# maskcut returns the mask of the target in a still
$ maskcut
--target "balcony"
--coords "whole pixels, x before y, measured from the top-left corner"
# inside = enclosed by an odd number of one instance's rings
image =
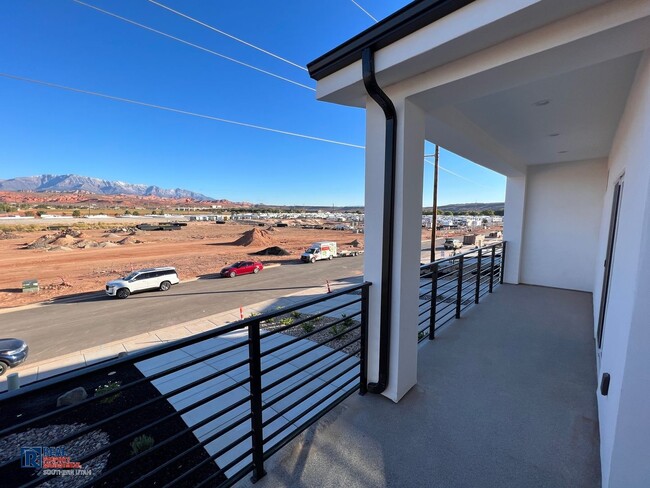
[[[418,382],[397,405],[381,395],[354,396],[355,391],[366,392],[369,283],[360,284],[150,350],[34,384],[0,398],[4,419],[0,426],[0,473],[14,486],[39,486],[58,476],[25,449],[61,449],[92,476],[78,481],[84,486],[144,486],[154,482],[178,486],[230,486],[251,474],[264,486],[346,486],[597,486],[600,477],[590,294],[542,287],[500,285],[505,262],[506,244],[499,243],[426,265],[420,269],[418,349]],[[58,401],[82,384],[92,394],[64,407]]]
[[[255,487],[298,486],[433,486],[456,487],[600,487],[599,439],[595,392],[596,388],[591,295],[587,293],[524,285],[501,285],[480,306],[469,309],[464,316],[439,330],[434,341],[424,341],[418,352],[418,383],[397,405],[384,397],[351,397],[273,458],[267,465],[268,474]]]

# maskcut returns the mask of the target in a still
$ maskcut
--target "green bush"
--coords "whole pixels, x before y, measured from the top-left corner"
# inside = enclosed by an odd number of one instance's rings
[[[292,325],[294,321],[293,318],[289,317],[284,317],[278,320],[280,324],[285,326]]]
[[[131,451],[131,455],[134,456],[149,449],[153,446],[155,442],[153,437],[146,435],[141,435],[133,439],[134,440],[130,443]]]
[[[305,321],[307,322],[303,322],[301,325],[302,328],[305,333],[309,333],[312,332],[315,328],[313,321]]]
[[[109,381],[105,384],[99,386],[95,389],[94,396],[98,396],[102,395],[118,390],[121,386],[121,381]],[[112,403],[120,397],[122,393],[118,393],[104,397],[99,403],[106,404]]]
[[[349,318],[346,314],[342,314],[343,324],[344,324],[346,328],[348,328],[354,325],[354,321],[350,316]]]

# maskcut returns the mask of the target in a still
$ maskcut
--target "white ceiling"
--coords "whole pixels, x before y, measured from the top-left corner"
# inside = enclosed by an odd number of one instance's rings
[[[520,86],[457,104],[455,108],[473,125],[479,128],[498,145],[506,148],[518,160],[527,165],[600,158],[608,155],[640,58],[640,52],[629,55]],[[549,101],[544,105],[536,105],[543,100]]]

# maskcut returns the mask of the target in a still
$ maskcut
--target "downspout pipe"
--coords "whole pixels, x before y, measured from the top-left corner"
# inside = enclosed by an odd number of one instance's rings
[[[375,78],[374,52],[368,47],[362,50],[362,68],[364,85],[368,94],[382,109],[386,118],[385,130],[383,221],[382,236],[380,322],[379,371],[377,383],[368,383],[368,392],[379,394],[383,392],[388,384],[389,372],[390,345],[393,260],[395,208],[395,176],[397,129],[397,114],[393,103],[386,94],[379,86]]]

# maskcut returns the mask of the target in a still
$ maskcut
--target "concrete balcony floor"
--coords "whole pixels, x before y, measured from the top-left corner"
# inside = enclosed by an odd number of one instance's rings
[[[599,445],[591,294],[533,286],[503,285],[466,312],[463,317],[440,330],[435,341],[424,343],[419,351],[417,384],[397,405],[383,397],[372,395],[351,397],[266,462],[267,474],[255,487],[462,487],[571,488],[600,486]]]

